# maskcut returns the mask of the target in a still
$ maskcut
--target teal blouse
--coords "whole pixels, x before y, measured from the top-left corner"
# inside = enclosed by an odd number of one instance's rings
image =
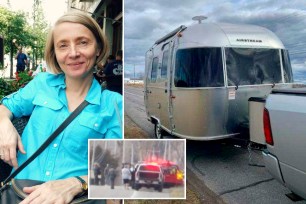
[[[89,104],[72,122],[37,158],[18,174],[16,178],[23,179],[29,179],[46,181],[67,178],[74,176],[88,174],[88,139],[122,139],[122,95],[106,90],[102,90],[98,82],[94,79],[86,98]],[[19,166],[36,151],[40,146],[70,114],[68,108],[65,89],[66,89],[65,78],[64,74],[55,75],[48,73],[41,73],[34,78],[28,85],[16,92],[4,98],[2,102],[12,113],[14,117],[31,116],[27,125],[22,135],[22,142],[25,148],[26,154],[18,153],[17,158]]]

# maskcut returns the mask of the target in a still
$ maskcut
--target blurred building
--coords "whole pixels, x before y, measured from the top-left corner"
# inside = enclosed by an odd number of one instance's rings
[[[80,10],[89,13],[98,23],[104,32],[109,42],[110,48],[110,54],[115,56],[117,51],[123,49],[122,46],[123,36],[122,32],[123,18],[122,11],[123,5],[122,0],[68,0],[68,10]]]

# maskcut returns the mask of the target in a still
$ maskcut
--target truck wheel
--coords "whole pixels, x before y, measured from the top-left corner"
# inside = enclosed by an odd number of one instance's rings
[[[159,188],[158,186],[158,192],[162,192],[163,188],[163,184],[160,184]]]
[[[155,137],[158,139],[163,139],[163,134],[164,132],[162,128],[161,127],[160,123],[157,122],[155,125]]]
[[[134,189],[138,191],[140,189],[140,185],[139,184],[135,184],[134,187]]]

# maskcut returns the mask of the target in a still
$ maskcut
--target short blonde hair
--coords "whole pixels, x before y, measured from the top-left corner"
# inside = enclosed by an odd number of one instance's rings
[[[65,14],[57,20],[54,26],[54,27],[62,23],[66,22],[73,23],[77,23],[82,25],[89,29],[93,34],[96,40],[98,48],[100,51],[99,55],[96,60],[96,64],[101,64],[108,52],[108,43],[106,37],[103,33],[100,27],[94,19],[88,15],[82,12],[78,11],[73,11]],[[62,73],[62,70],[59,65],[57,61],[55,52],[54,43],[54,33],[53,35],[54,30],[52,29],[49,33],[47,38],[45,50],[45,59],[48,66],[52,71],[56,74]]]

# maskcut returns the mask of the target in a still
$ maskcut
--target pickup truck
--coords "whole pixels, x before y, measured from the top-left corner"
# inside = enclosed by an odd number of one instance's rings
[[[306,88],[293,88],[289,89],[274,89],[267,98],[264,111],[264,130],[267,147],[263,152],[263,155],[266,167],[271,174],[280,182],[288,188],[295,194],[305,199],[306,199]]]
[[[142,186],[150,187],[154,187],[154,189],[160,191],[158,192],[162,192],[163,188],[163,175],[161,167],[159,165],[151,164],[140,164],[137,168],[135,172],[135,181],[134,186],[135,190],[139,190]]]

